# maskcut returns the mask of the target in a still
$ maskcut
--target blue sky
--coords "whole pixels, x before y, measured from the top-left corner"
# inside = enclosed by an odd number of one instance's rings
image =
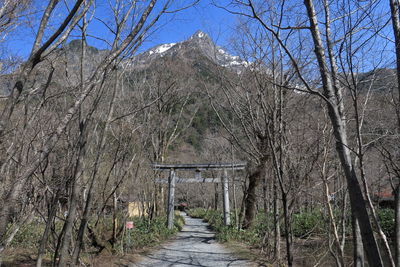
[[[142,51],[159,44],[179,42],[188,38],[197,30],[201,30],[209,34],[212,39],[218,44],[222,46],[226,45],[232,33],[235,22],[235,16],[230,14],[223,10],[218,8],[211,4],[211,0],[201,0],[199,4],[190,8],[173,15],[168,15],[161,20],[159,25],[163,26],[150,36],[138,51]],[[30,51],[33,42],[38,21],[32,18],[31,21],[13,32],[11,36],[8,36],[6,43],[2,43],[4,48],[13,54],[26,58]],[[107,5],[108,0],[97,0],[97,5],[96,16],[106,17],[109,10]],[[89,33],[101,35],[105,28],[100,22],[93,20],[89,29]],[[89,37],[89,44],[101,49],[106,47],[105,43]],[[47,1],[39,1],[35,3],[35,9],[42,11]],[[42,14],[40,13],[36,15],[31,15],[31,18],[38,17]],[[57,12],[62,15],[62,7]]]
[[[202,0],[198,5],[176,15],[175,19],[163,26],[144,46],[144,47],[151,46],[149,47],[162,43],[170,43],[184,40],[188,38],[197,30],[201,30],[209,34],[214,41],[221,45],[226,45],[230,36],[232,35],[232,30],[236,20],[235,16],[230,14],[225,11],[214,6],[208,0]]]

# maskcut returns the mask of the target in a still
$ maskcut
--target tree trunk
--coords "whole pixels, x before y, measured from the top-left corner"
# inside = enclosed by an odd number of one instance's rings
[[[113,227],[112,236],[113,244],[114,246],[115,242],[117,239],[118,224],[117,211],[118,207],[117,206],[117,196],[115,191],[113,194]]]
[[[76,156],[74,173],[71,179],[72,186],[71,187],[71,193],[69,199],[69,206],[68,215],[63,227],[54,257],[54,262],[56,262],[58,257],[58,266],[63,267],[67,265],[67,261],[69,257],[69,249],[71,240],[73,236],[73,228],[77,210],[78,203],[79,187],[79,180],[83,173],[83,159],[85,155],[86,149],[87,130],[87,125],[84,121],[78,120],[80,121],[79,126],[80,134],[78,138],[78,152]]]
[[[364,265],[364,253],[362,240],[361,235],[361,233],[358,221],[354,215],[352,217],[352,221],[353,241],[353,252],[354,266],[357,267],[363,267]]]
[[[46,226],[40,242],[38,250],[38,254],[36,263],[36,267],[40,267],[42,266],[42,262],[49,236],[52,223],[57,211],[57,204],[59,191],[58,190],[52,201],[50,204],[47,222],[46,221]]]
[[[292,237],[291,226],[289,210],[287,196],[288,195],[283,192],[282,193],[282,202],[284,210],[284,214],[285,232],[286,248],[287,262],[289,267],[293,266],[293,261],[292,242]]]
[[[235,223],[236,229],[240,230],[239,229],[239,219],[237,203],[236,188],[235,182],[233,177],[232,189],[233,197],[234,210],[235,216]]]
[[[274,181],[273,188],[274,200],[274,216],[273,214],[274,220],[274,240],[275,238],[274,245],[274,255],[275,259],[279,262],[281,258],[280,243],[281,235],[280,231],[280,227],[279,202],[278,198],[279,196],[276,178]]]
[[[383,265],[379,249],[375,238],[373,234],[372,226],[369,218],[366,206],[358,179],[353,165],[349,148],[346,130],[346,125],[343,113],[343,101],[333,87],[332,78],[329,72],[326,61],[324,48],[320,32],[318,26],[317,18],[314,6],[312,0],[303,0],[307,10],[308,16],[310,23],[310,29],[314,44],[314,51],[317,58],[323,85],[324,95],[326,99],[330,118],[336,142],[336,149],[347,181],[350,198],[350,202],[352,210],[359,223],[364,246],[370,266],[374,266],[378,267]]]
[[[263,180],[263,203],[264,213],[268,214],[269,210],[268,195],[268,190],[267,177],[265,176]]]
[[[253,223],[256,215],[256,206],[257,198],[256,191],[261,180],[265,174],[265,163],[263,162],[257,167],[256,171],[252,173],[249,177],[249,184],[247,188],[246,194],[245,205],[245,215],[243,225],[243,229],[247,229],[252,226]]]
[[[391,18],[395,41],[396,63],[397,88],[399,92],[399,98],[397,104],[396,106],[395,104],[399,130],[400,128],[400,29],[399,8],[399,2],[396,0],[390,0]]]
[[[243,218],[245,213],[246,205],[245,206],[247,195],[246,196],[245,184],[243,187],[243,196],[242,198],[240,211],[239,216],[239,229],[242,229],[243,227]]]
[[[16,199],[22,189],[22,184],[17,184],[14,189],[9,192],[3,199],[5,199],[8,201],[3,201],[2,206],[0,209],[0,253],[5,249],[6,245],[6,241],[7,227],[12,213],[12,209],[16,206]]]
[[[395,40],[396,64],[397,88],[399,92],[397,106],[395,102],[395,109],[397,117],[398,123],[398,129],[400,132],[400,30],[399,7],[399,2],[395,0],[390,0],[391,17],[394,36]],[[396,183],[394,191],[395,197],[395,262],[396,266],[400,266],[400,187],[400,180],[396,180],[397,184]]]
[[[394,191],[395,197],[395,262],[396,266],[400,266],[400,184],[398,183]]]
[[[74,177],[73,185],[72,186],[72,191],[70,197],[70,205],[67,218],[64,224],[54,257],[54,262],[57,262],[58,257],[58,264],[54,264],[60,267],[67,266],[67,259],[68,261],[70,243],[72,238],[72,233],[74,222],[76,216],[77,204],[77,197],[79,193],[78,180],[77,182],[76,177]]]

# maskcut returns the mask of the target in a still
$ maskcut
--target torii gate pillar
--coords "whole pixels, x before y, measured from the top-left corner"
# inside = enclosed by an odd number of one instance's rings
[[[168,195],[167,218],[167,223],[168,229],[173,229],[174,223],[174,203],[175,183],[175,170],[171,168],[169,176],[168,181],[169,186]]]
[[[222,185],[223,191],[223,206],[224,220],[224,224],[227,226],[231,225],[230,215],[230,211],[229,192],[229,187],[227,174],[227,170],[225,169],[224,169]]]

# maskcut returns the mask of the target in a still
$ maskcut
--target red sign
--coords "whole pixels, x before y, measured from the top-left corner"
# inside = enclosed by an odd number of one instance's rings
[[[134,224],[133,221],[127,221],[126,224],[126,229],[133,229],[134,228]]]

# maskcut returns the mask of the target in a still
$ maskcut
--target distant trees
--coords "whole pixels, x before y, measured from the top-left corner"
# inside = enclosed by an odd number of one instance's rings
[[[180,140],[184,138],[184,134],[191,125],[198,109],[198,104],[194,103],[195,91],[192,87],[194,83],[194,78],[195,74],[191,72],[189,66],[183,73],[181,68],[178,69],[173,60],[165,59],[160,62],[152,63],[144,68],[138,68],[131,72],[126,74],[127,86],[135,91],[133,96],[139,105],[141,112],[136,115],[136,123],[141,126],[138,130],[143,139],[141,141],[146,157],[149,162],[155,162],[162,163],[171,160],[168,154],[172,147],[178,144]],[[162,214],[164,214],[165,209],[162,185],[153,183],[155,176],[147,179],[144,183],[151,185],[153,189],[148,193],[151,200],[151,217]],[[140,87],[141,92],[137,91]]]

